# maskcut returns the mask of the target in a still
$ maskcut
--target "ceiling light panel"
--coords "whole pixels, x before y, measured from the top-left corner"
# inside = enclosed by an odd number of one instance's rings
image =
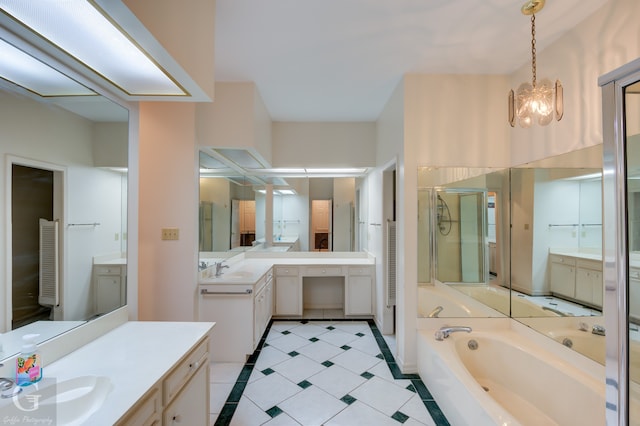
[[[82,0],[41,0],[37,1],[11,0],[1,0],[0,10],[32,31],[91,69],[130,96],[187,96],[186,91],[181,87],[114,22],[92,1]]]
[[[5,41],[0,38],[0,77],[29,91],[43,97],[68,96],[77,96],[96,95],[96,93],[62,73],[26,53]]]

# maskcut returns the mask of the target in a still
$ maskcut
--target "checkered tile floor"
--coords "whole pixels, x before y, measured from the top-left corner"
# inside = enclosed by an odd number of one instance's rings
[[[402,375],[385,341],[372,321],[274,321],[263,338],[263,343],[245,364],[212,363],[211,378],[211,425],[328,425],[377,425],[445,425],[449,424],[418,375]]]

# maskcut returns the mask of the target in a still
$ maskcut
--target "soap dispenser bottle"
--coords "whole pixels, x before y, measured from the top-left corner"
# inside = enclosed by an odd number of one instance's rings
[[[40,335],[36,334],[28,334],[23,336],[23,344],[21,352],[16,359],[16,377],[15,384],[22,386],[27,386],[37,382],[42,379],[42,368],[40,355],[37,351],[35,340]]]

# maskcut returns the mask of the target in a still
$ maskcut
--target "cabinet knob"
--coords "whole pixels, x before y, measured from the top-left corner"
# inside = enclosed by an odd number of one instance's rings
[[[189,367],[191,369],[197,369],[199,366],[199,362],[196,361],[196,362],[190,364]]]
[[[172,421],[176,423],[180,423],[181,421],[181,416],[179,415],[175,415],[172,417]]]

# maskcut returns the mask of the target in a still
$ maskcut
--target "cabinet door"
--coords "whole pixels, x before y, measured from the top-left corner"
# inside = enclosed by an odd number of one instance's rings
[[[264,331],[265,321],[265,317],[267,313],[267,309],[266,304],[267,300],[266,298],[267,288],[265,285],[258,293],[255,297],[254,304],[254,348],[256,347]]]
[[[97,313],[101,314],[109,312],[121,306],[121,295],[122,281],[120,276],[106,275],[99,275],[96,279],[96,305]]]
[[[553,262],[551,264],[551,277],[550,282],[551,292],[573,298],[575,297],[575,285],[576,275],[574,266]]]
[[[598,271],[592,271],[591,276],[591,280],[593,291],[593,304],[596,306],[601,308],[603,305],[603,281],[602,272]]]
[[[593,294],[593,279],[592,275],[597,272],[589,269],[582,268],[578,268],[576,272],[576,279],[575,298],[580,301],[590,304],[592,304],[594,295]]]
[[[277,276],[275,286],[275,315],[302,315],[300,297],[300,279],[296,276]]]
[[[204,365],[202,365],[183,389],[173,400],[163,413],[164,425],[207,425],[209,421],[209,362]]]
[[[348,277],[347,290],[346,299],[345,312],[346,315],[372,315],[373,304],[372,301],[372,277],[365,275],[360,276],[357,275]]]
[[[631,268],[629,272],[629,316],[635,320],[640,321],[640,269]]]

